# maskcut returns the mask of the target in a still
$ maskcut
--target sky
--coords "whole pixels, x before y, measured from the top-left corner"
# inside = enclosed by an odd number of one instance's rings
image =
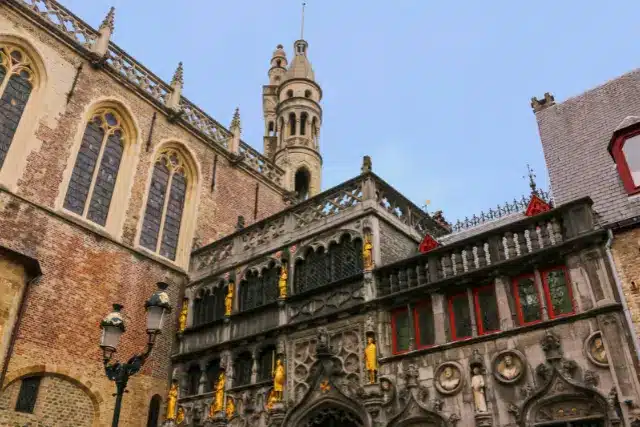
[[[548,189],[548,180],[535,117],[530,106],[530,99],[551,91],[558,103],[640,66],[640,1],[624,0],[608,3],[572,0],[507,1],[349,0],[306,0],[304,38],[309,42],[308,55],[323,91],[323,119],[320,140],[323,163],[323,190],[359,174],[363,154],[372,156],[373,171],[421,207],[429,199],[428,211],[442,210],[450,223],[528,193],[527,163],[536,171],[538,186]],[[179,60],[184,63],[184,95],[227,127],[236,107],[240,107],[244,141],[262,151],[263,125],[261,87],[267,83],[270,57],[277,44],[284,44],[289,59],[293,56],[293,42],[300,37],[301,0],[249,0],[245,1],[199,0],[61,0],[67,8],[96,28],[111,5],[117,7],[113,41],[163,79],[169,82]]]

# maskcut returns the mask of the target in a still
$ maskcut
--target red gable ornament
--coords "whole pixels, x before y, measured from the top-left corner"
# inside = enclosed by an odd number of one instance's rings
[[[541,213],[551,210],[550,205],[544,201],[538,196],[536,194],[532,194],[531,198],[527,207],[525,214],[528,217],[534,216]]]
[[[419,246],[419,249],[418,247],[420,253],[425,253],[430,251],[436,248],[441,245],[433,238],[433,237],[428,234],[426,234]]]

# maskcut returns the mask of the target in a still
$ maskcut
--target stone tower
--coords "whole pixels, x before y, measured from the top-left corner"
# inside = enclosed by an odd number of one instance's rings
[[[321,171],[322,159],[320,154],[318,141],[322,115],[322,109],[319,103],[322,96],[322,90],[315,80],[313,70],[307,56],[308,43],[301,38],[294,43],[295,56],[289,65],[282,45],[278,45],[272,56],[269,72],[269,85],[263,86],[263,108],[265,121],[264,154],[286,171],[285,186],[288,190],[297,192],[299,197],[305,199],[318,193],[321,187]]]

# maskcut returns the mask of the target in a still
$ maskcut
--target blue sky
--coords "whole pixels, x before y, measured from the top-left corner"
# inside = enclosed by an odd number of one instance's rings
[[[551,91],[559,102],[640,66],[639,1],[610,2],[605,8],[600,2],[542,0],[534,2],[494,1],[360,0],[306,0],[305,35],[316,77],[324,92],[321,149],[324,160],[323,189],[328,188],[358,174],[363,154],[372,156],[374,171],[420,206],[429,198],[431,212],[441,208],[449,221],[468,216],[527,193],[526,164],[530,163],[537,173],[539,185],[547,188],[547,175],[530,98]],[[266,83],[270,57],[276,45],[282,42],[290,59],[293,42],[299,37],[301,0],[254,0],[242,2],[208,0],[61,0],[73,12],[97,28],[110,5],[116,6],[115,42],[168,82],[179,60],[185,63],[185,96],[227,126],[236,106],[240,106],[244,140],[262,151],[262,119],[261,86]]]

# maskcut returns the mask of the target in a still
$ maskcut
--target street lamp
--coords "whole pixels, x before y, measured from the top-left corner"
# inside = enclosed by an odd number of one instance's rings
[[[112,362],[113,355],[116,351],[120,337],[125,331],[124,321],[120,312],[123,306],[119,304],[113,304],[113,311],[106,316],[101,322],[102,334],[100,346],[103,352],[103,362],[107,377],[116,383],[116,400],[113,418],[112,427],[118,427],[122,400],[129,378],[140,370],[152,350],[156,337],[161,331],[164,315],[172,310],[166,291],[168,284],[160,282],[157,289],[145,303],[147,318],[146,332],[148,339],[145,351],[132,357],[124,364],[117,361]]]

